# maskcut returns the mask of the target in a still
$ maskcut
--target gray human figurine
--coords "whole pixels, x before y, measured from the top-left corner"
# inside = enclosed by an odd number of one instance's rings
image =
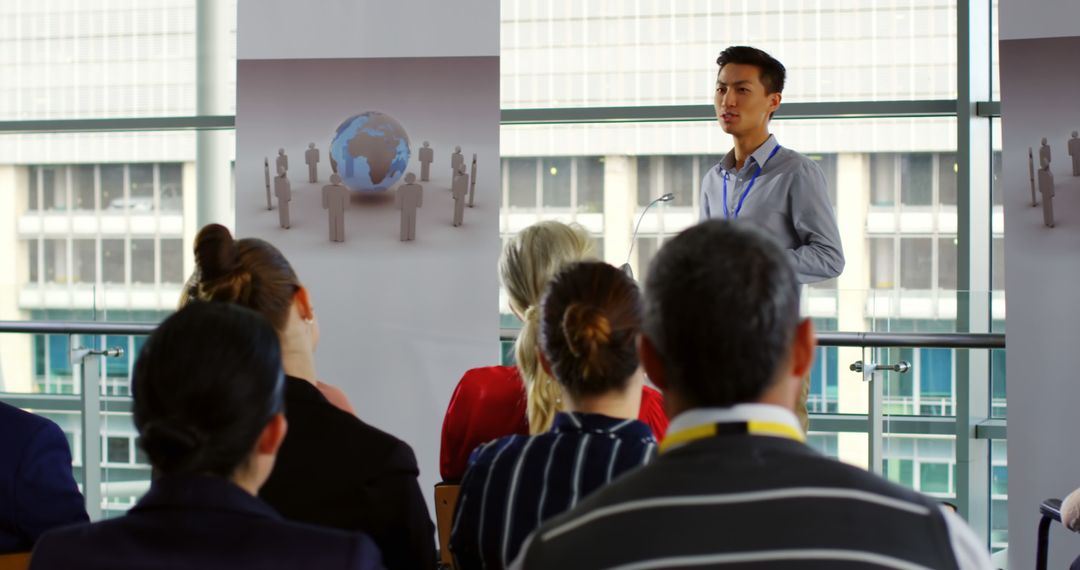
[[[453,226],[461,226],[463,223],[463,216],[468,184],[468,177],[466,173],[466,166],[462,163],[458,168],[452,183],[452,194],[454,201],[454,217]]]
[[[305,162],[308,166],[309,182],[313,183],[317,182],[317,165],[320,159],[320,155],[319,150],[315,147],[315,143],[309,143],[308,149],[305,152]]]
[[[416,219],[417,209],[422,207],[422,186],[416,183],[416,175],[410,172],[405,175],[405,184],[400,186],[397,190],[395,196],[396,206],[401,210],[400,241],[411,241],[416,239]]]
[[[332,174],[330,178],[331,184],[322,187],[323,201],[323,207],[328,210],[329,230],[329,241],[345,242],[344,231],[344,213],[349,201],[348,188],[341,183],[341,177],[337,174]]]
[[[1042,159],[1038,175],[1039,190],[1042,195],[1044,224],[1051,228],[1055,227],[1053,209],[1054,185],[1053,174],[1049,170],[1050,163],[1048,159]]]
[[[1033,153],[1031,146],[1028,150],[1029,168],[1029,179],[1031,195],[1031,206],[1033,207],[1037,206],[1036,187],[1035,170],[1034,166]]]
[[[455,149],[451,156],[452,179],[457,174],[459,166],[464,165],[464,158],[460,146],[455,146]]]
[[[280,226],[285,229],[290,229],[289,203],[291,200],[291,186],[289,181],[286,176],[286,168],[278,166],[278,175],[275,179],[274,183],[275,187],[275,192],[278,202],[279,218]]]
[[[429,181],[430,165],[433,161],[433,148],[431,148],[428,141],[424,141],[423,146],[419,149],[418,156],[421,166],[421,181]]]
[[[271,180],[268,157],[264,157],[264,171],[265,185],[267,208],[268,210],[272,210],[272,203]]]
[[[1080,176],[1080,138],[1077,131],[1072,131],[1071,137],[1068,141],[1068,154],[1072,157],[1073,176]]]
[[[477,174],[477,154],[473,152],[469,185],[469,190],[468,207],[474,207],[474,196]]]
[[[1051,162],[1051,148],[1048,144],[1046,136],[1041,139],[1040,154],[1040,165],[1044,159],[1047,163]]]
[[[287,173],[288,169],[288,158],[285,152],[284,148],[279,148],[278,152],[278,156],[276,158],[275,171],[280,171],[283,167]]]

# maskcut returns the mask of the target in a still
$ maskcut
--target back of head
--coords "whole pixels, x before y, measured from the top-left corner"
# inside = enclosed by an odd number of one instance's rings
[[[574,397],[597,395],[626,388],[629,378],[639,365],[635,343],[642,323],[642,304],[637,286],[625,273],[603,262],[579,262],[566,267],[554,277],[548,287],[541,304],[542,320],[540,330],[541,346],[557,380]]]
[[[515,360],[521,374],[528,387],[528,416],[531,433],[538,433],[548,430],[557,411],[560,388],[541,368],[538,350],[539,304],[545,288],[553,276],[566,264],[594,258],[592,242],[583,227],[552,221],[546,221],[529,226],[513,237],[505,246],[499,264],[500,277],[509,297],[510,306],[524,321],[515,346]]]
[[[229,304],[196,302],[189,304],[164,321],[149,338],[140,353],[133,372],[134,423],[140,435],[139,444],[146,452],[155,471],[162,474],[202,473],[230,477],[249,457],[261,432],[273,414],[282,411],[284,382],[280,347],[276,333],[266,320],[253,311]]]
[[[255,238],[235,240],[227,228],[217,224],[211,224],[202,228],[195,238],[194,247],[196,271],[181,300],[181,305],[191,300],[218,301],[235,303],[260,313],[278,331],[284,330],[295,294],[300,287],[300,283],[292,267],[280,251],[268,242]]]
[[[752,227],[712,219],[687,229],[664,245],[652,261],[645,285],[645,306],[644,331],[660,354],[668,386],[692,407],[724,407],[756,401],[777,378],[779,368],[788,355],[799,320],[799,287],[785,252],[766,235]]]
[[[777,60],[764,51],[757,48],[746,46],[730,46],[721,52],[716,61],[721,70],[725,65],[730,63],[757,66],[760,70],[760,79],[767,93],[782,93],[786,79],[786,68]]]

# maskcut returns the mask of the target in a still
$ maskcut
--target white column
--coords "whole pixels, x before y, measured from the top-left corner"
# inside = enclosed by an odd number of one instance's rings
[[[9,198],[0,210],[0,275],[8,276],[0,282],[0,320],[24,320],[28,317],[18,306],[19,287],[27,283],[29,275],[27,243],[18,241],[17,222],[19,214],[26,211],[26,189],[28,182],[29,169],[24,166],[0,165],[0,188],[6,189]],[[32,336],[25,334],[9,334],[0,339],[0,391],[17,392],[29,392],[33,391],[32,370]]]
[[[224,11],[230,8],[230,3],[211,0],[198,0],[196,8],[197,84],[196,114],[201,116],[229,114],[228,101],[232,94],[226,90],[226,43],[228,39],[227,23],[229,19]],[[220,223],[232,228],[234,224],[234,199],[232,187],[227,133],[215,130],[200,130],[196,136],[196,178],[197,206],[196,225],[200,227],[209,223]]]
[[[633,229],[637,181],[636,157],[621,155],[619,156],[606,156],[604,160],[604,201],[603,205],[605,261],[617,267],[625,262],[631,245],[631,236]],[[638,271],[635,265],[634,270],[637,276]]]

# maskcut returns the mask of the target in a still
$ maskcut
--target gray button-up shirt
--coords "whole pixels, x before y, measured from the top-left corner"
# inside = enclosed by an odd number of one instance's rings
[[[786,249],[800,283],[811,283],[836,277],[842,272],[845,262],[834,211],[829,199],[824,174],[815,162],[795,151],[782,147],[769,160],[769,156],[779,144],[771,135],[745,162],[742,169],[735,169],[734,149],[705,174],[702,184],[700,219],[719,218],[754,224],[775,238]],[[762,168],[736,219],[735,212],[740,198],[760,164]],[[723,211],[724,175],[728,176],[727,201],[728,215]]]

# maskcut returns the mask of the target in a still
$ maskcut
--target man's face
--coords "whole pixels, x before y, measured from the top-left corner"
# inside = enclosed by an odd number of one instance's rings
[[[767,127],[770,114],[778,108],[781,98],[780,93],[766,93],[766,87],[762,84],[760,69],[754,65],[730,63],[723,66],[718,73],[714,102],[716,115],[724,132],[737,136],[747,134]]]

